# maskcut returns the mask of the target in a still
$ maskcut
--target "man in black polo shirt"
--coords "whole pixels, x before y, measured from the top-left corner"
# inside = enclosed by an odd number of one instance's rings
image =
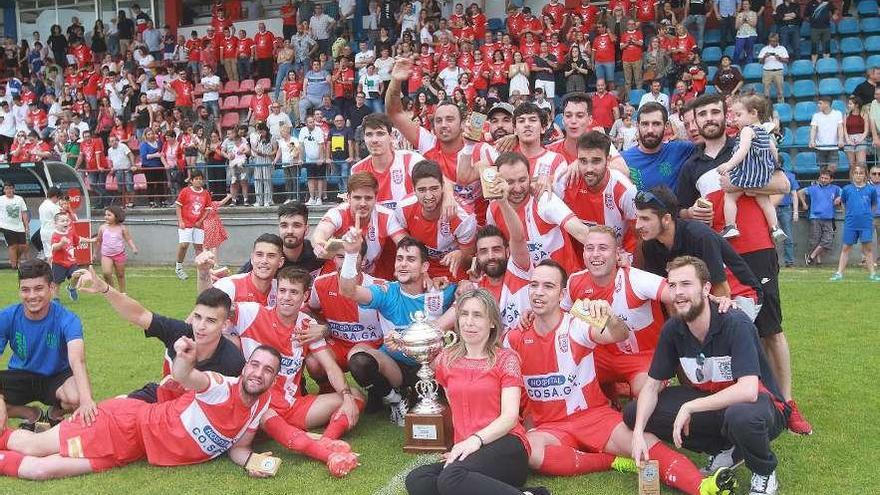
[[[785,398],[792,410],[789,426],[794,433],[811,434],[812,426],[800,413],[792,397],[790,353],[786,337],[782,330],[782,312],[778,281],[779,267],[778,256],[764,216],[753,196],[742,195],[737,203],[737,223],[751,226],[738,237],[729,241],[734,250],[740,255],[761,283],[763,294],[762,307],[755,320],[764,349]],[[719,95],[704,95],[691,102],[695,123],[704,141],[681,168],[676,188],[676,194],[682,207],[681,216],[705,222],[718,232],[724,228],[723,197],[725,188],[729,187],[729,180],[719,175],[716,168],[732,156],[735,143],[724,134],[726,109],[724,101]],[[759,193],[782,195],[789,193],[790,184],[782,171],[777,169],[770,182]],[[701,197],[708,200],[710,205],[719,205],[718,208],[703,208],[695,203]]]
[[[702,259],[709,266],[711,291],[714,296],[732,298],[753,320],[758,313],[762,297],[761,284],[744,261],[719,234],[700,222],[678,218],[679,207],[675,197],[667,187],[659,186],[649,191],[638,192],[635,199],[636,213],[636,229],[642,239],[641,254],[643,269],[661,276],[666,276],[666,263],[679,256],[690,255]]]
[[[708,297],[712,286],[707,265],[693,256],[681,256],[667,265],[669,289],[672,293],[676,316],[665,322],[656,348],[647,380],[637,400],[628,404],[624,411],[624,421],[633,431],[633,457],[637,463],[648,456],[644,436],[647,431],[678,447],[711,454],[709,469],[729,466],[741,458],[752,473],[750,495],[772,495],[777,493],[776,469],[778,460],[770,448],[770,442],[786,428],[787,409],[759,345],[755,326],[743,312],[734,309],[722,315]],[[672,378],[679,370],[682,385],[663,388],[663,382]]]
[[[103,295],[117,314],[129,322],[143,329],[145,337],[154,337],[162,341],[166,348],[164,371],[166,375],[170,375],[170,365],[175,356],[174,343],[182,336],[195,339],[196,348],[196,369],[202,371],[213,371],[229,377],[239,376],[245,363],[241,350],[233,343],[222,335],[232,304],[228,295],[219,289],[210,288],[198,295],[195,305],[189,319],[191,323],[155,314],[130,297],[117,291],[91,268],[81,269],[74,273],[73,278],[80,292]],[[171,381],[164,384],[148,383],[142,388],[131,393],[128,397],[148,402],[162,402],[175,398],[184,390]]]
[[[278,208],[278,234],[283,242],[283,254],[285,261],[281,269],[291,266],[305,270],[315,278],[326,261],[316,257],[310,240],[307,239],[309,233],[308,210],[304,204],[299,202],[282,203]],[[253,270],[249,260],[242,267],[238,273],[248,273]]]

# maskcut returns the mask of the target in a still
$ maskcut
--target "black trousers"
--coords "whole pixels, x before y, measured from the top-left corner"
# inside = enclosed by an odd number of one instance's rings
[[[689,450],[714,454],[735,445],[734,455],[736,459],[744,459],[746,465],[752,472],[767,476],[777,468],[778,460],[770,448],[770,441],[775,438],[785,429],[786,423],[784,415],[774,405],[768,393],[760,393],[756,402],[736,404],[723,410],[697,413],[691,416],[688,436],[683,436],[683,447]],[[672,386],[659,393],[657,405],[646,426],[646,431],[652,433],[664,441],[671,442],[675,419],[682,405],[687,402],[710,394],[686,386]],[[624,421],[631,430],[634,426],[636,415],[637,401],[632,401],[624,408]]]
[[[407,492],[412,495],[522,495],[522,491],[514,487],[520,487],[525,483],[528,473],[528,455],[521,441],[513,435],[509,434],[484,446],[461,461],[457,461],[444,468],[442,462],[419,467],[410,472],[406,479]]]

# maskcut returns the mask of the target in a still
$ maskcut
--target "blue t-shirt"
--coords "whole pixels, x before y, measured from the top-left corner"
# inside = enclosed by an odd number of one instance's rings
[[[648,154],[641,151],[638,146],[628,149],[621,154],[629,167],[631,179],[639,190],[649,190],[658,185],[665,185],[675,190],[680,169],[695,149],[695,145],[689,142],[681,141],[671,141],[662,145],[657,153]]]
[[[841,201],[845,208],[844,226],[859,229],[868,229],[872,228],[872,212],[878,201],[877,190],[869,184],[859,187],[854,184],[849,184],[843,187],[840,195]]]
[[[879,203],[875,206],[874,211],[874,217],[876,218],[880,218],[880,203]],[[879,200],[880,198],[880,183],[874,183],[873,186],[877,194]]]
[[[431,318],[436,318],[443,314],[453,303],[456,285],[452,284],[440,291],[412,295],[402,292],[399,282],[395,281],[383,286],[374,285],[369,287],[372,295],[371,303],[360,306],[365,309],[374,309],[378,311],[382,321],[383,331],[394,330],[403,334],[412,322],[411,315],[417,311],[421,311]],[[417,362],[398,351],[390,351],[383,344],[382,349],[397,361],[416,366]],[[427,295],[429,300],[427,305],[425,300]]]
[[[834,201],[840,194],[840,188],[832,184],[827,185],[813,184],[806,189],[805,193],[809,198],[809,218],[813,219],[830,220],[834,218],[835,210]]]
[[[147,168],[158,168],[163,166],[160,158],[145,158],[150,154],[154,154],[161,151],[161,148],[157,146],[153,146],[145,141],[140,144],[139,155],[141,157],[142,167]]]
[[[13,352],[8,366],[9,370],[22,370],[45,376],[50,376],[69,370],[67,343],[83,338],[82,325],[78,316],[64,307],[60,303],[53,301],[46,317],[41,320],[34,321],[27,318],[22,304],[15,304],[7,307],[0,312],[0,351],[4,350],[8,342]]]
[[[800,188],[799,183],[795,175],[791,171],[785,170],[784,172],[790,184],[790,194],[785,194],[777,206],[783,207],[792,205],[791,193],[795,193]]]

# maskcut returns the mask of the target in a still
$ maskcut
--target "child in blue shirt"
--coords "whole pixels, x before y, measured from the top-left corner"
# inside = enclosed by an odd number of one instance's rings
[[[807,266],[814,263],[821,264],[821,255],[826,251],[830,251],[832,246],[834,231],[833,221],[835,212],[834,201],[840,194],[840,187],[831,184],[832,176],[826,166],[820,170],[818,179],[816,183],[799,191],[801,203],[809,206],[810,233],[809,240],[809,251],[804,255]]]
[[[839,197],[835,199],[835,206],[843,205],[845,210],[843,237],[843,243],[837,271],[831,276],[830,281],[838,281],[842,280],[852,246],[860,242],[869,273],[869,281],[880,281],[880,277],[875,272],[872,246],[873,238],[873,212],[877,206],[878,200],[877,190],[873,185],[867,183],[867,171],[863,165],[853,165],[850,170],[851,184],[844,186]]]

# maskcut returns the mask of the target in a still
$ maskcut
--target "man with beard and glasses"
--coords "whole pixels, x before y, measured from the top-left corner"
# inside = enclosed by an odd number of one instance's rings
[[[622,155],[630,169],[630,178],[639,190],[649,190],[659,185],[664,185],[674,189],[676,184],[681,166],[694,150],[695,146],[691,142],[679,141],[663,142],[664,133],[668,124],[668,110],[662,104],[650,102],[641,106],[638,112],[637,121],[639,145],[623,152]]]
[[[284,263],[284,258],[282,254],[283,243],[280,237],[274,234],[265,233],[259,236],[254,242],[250,258],[252,268],[250,272],[231,275],[220,279],[213,283],[213,287],[217,288],[228,294],[233,303],[248,302],[256,302],[263,306],[271,307],[275,305],[277,290],[276,275]],[[211,273],[210,268],[213,264],[213,253],[206,251],[198,256],[195,261],[198,268],[198,276],[197,289],[199,293],[211,286]]]
[[[785,429],[788,408],[783,400],[758,341],[756,328],[744,313],[736,309],[721,314],[716,304],[708,299],[712,286],[709,269],[703,261],[690,255],[674,258],[667,266],[669,290],[672,294],[675,314],[662,328],[647,379],[637,400],[628,404],[624,412],[624,422],[633,429],[632,454],[636,462],[650,458],[644,435],[652,434],[681,448],[710,454],[708,469],[721,468],[741,459],[752,473],[750,495],[774,495],[778,489],[776,474],[778,461],[769,444]],[[664,384],[679,372],[688,379],[681,384],[664,388]]]
[[[698,257],[707,264],[711,274],[712,291],[713,296],[731,298],[753,321],[759,311],[763,292],[762,285],[746,263],[720,235],[701,222],[678,218],[679,207],[675,197],[668,188],[661,186],[648,191],[639,192],[635,197],[636,217],[636,229],[642,240],[641,251],[642,268],[649,272],[666,277],[666,263],[679,256],[688,255]]]
[[[308,212],[306,205],[300,202],[286,202],[277,209],[278,221],[278,234],[283,243],[282,255],[284,260],[282,268],[293,267],[299,268],[311,273],[313,277],[317,276],[326,261],[315,256],[311,241],[307,238],[309,233]],[[252,265],[249,259],[242,267],[239,273],[249,273],[252,269]]]
[[[629,179],[617,170],[609,168],[611,141],[607,135],[597,131],[592,131],[582,135],[577,141],[578,156],[577,160],[569,164],[570,174],[575,174],[576,182],[569,181],[562,197],[578,218],[587,225],[607,225],[615,232],[619,246],[632,256],[636,247],[634,198],[637,191]]]
[[[737,201],[737,223],[751,226],[738,237],[728,241],[762,283],[763,305],[755,320],[763,346],[780,386],[780,390],[792,410],[789,427],[794,433],[807,434],[812,433],[812,426],[802,415],[792,397],[792,378],[789,346],[782,328],[782,312],[778,281],[779,266],[777,253],[765,217],[753,196],[743,195]],[[719,232],[724,228],[723,199],[725,191],[730,187],[729,179],[717,173],[717,167],[731,158],[735,150],[735,141],[724,134],[726,109],[724,99],[718,95],[703,95],[692,102],[694,123],[704,141],[703,145],[698,147],[682,167],[676,189],[676,195],[682,208],[681,217],[702,221]],[[783,195],[789,193],[790,185],[782,170],[777,170],[767,185],[755,193]],[[697,199],[702,197],[718,208],[697,205]]]

